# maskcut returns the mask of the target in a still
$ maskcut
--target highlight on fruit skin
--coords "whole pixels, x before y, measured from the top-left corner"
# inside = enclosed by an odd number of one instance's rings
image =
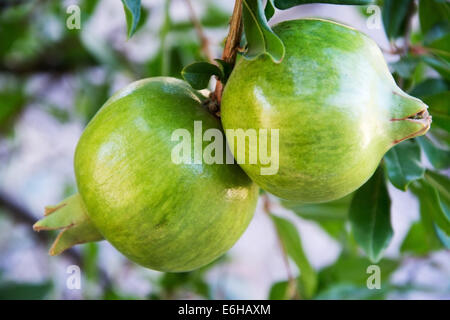
[[[164,77],[157,77],[134,82],[110,98],[91,121],[83,133],[77,146],[74,161],[77,185],[79,193],[46,210],[46,216],[34,225],[35,230],[61,230],[49,253],[58,254],[76,244],[105,239],[131,260],[143,266],[160,271],[176,272],[187,271],[198,268],[216,259],[232,247],[248,226],[255,209],[259,189],[236,164],[227,165],[215,164],[176,164],[171,161],[171,149],[179,142],[171,141],[173,131],[182,127],[192,132],[194,121],[202,121],[203,129],[214,128],[221,129],[220,121],[209,113],[202,105],[202,96],[181,80]]]
[[[221,117],[224,130],[240,128],[258,130],[263,129],[279,129],[279,171],[273,175],[260,175],[262,164],[240,164],[246,173],[263,189],[281,198],[308,203],[325,202],[340,198],[357,189],[372,176],[383,156],[390,148],[404,140],[425,134],[430,126],[431,118],[424,103],[402,91],[396,84],[389,71],[381,51],[373,40],[355,29],[330,21],[319,19],[301,19],[281,22],[272,29],[282,40],[286,49],[284,60],[278,64],[273,63],[269,57],[263,55],[254,60],[239,59],[224,89],[221,110]],[[236,157],[236,148],[232,150]],[[250,149],[247,143],[246,152]]]

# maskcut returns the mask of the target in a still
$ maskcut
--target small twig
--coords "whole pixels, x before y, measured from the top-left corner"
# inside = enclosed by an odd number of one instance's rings
[[[223,60],[229,63],[234,64],[236,59],[236,55],[238,50],[241,38],[242,30],[242,7],[243,5],[242,0],[236,0],[235,5],[232,16],[230,22],[230,29],[227,37],[222,56]]]
[[[406,18],[406,28],[404,37],[403,54],[404,55],[405,55],[409,52],[410,44],[410,37],[412,30],[412,18],[414,15],[416,11],[416,5],[414,1],[411,1]]]
[[[194,26],[197,34],[201,42],[201,48],[202,50],[209,62],[214,63],[215,63],[213,56],[210,49],[209,42],[209,41],[205,34],[202,26],[200,22],[195,13],[195,11],[192,4],[190,0],[185,0],[185,2],[187,6],[189,11],[190,19]]]
[[[289,261],[286,249],[282,241],[279,233],[276,227],[275,230],[277,237],[277,241],[281,251],[286,270],[288,281],[288,290],[287,290],[289,298],[293,297],[298,299],[300,298],[298,292],[297,288],[297,284],[289,264]],[[268,196],[265,193],[262,197],[263,201],[263,209],[266,214],[270,217],[271,213],[271,204]]]
[[[416,49],[420,47],[416,46],[411,46],[410,39],[409,40],[412,30],[412,18],[416,12],[416,6],[413,0],[408,9],[407,16],[406,14],[405,20],[406,25],[404,37],[404,43],[402,47],[397,47],[393,40],[390,43],[390,49],[381,48],[382,52],[387,54],[405,56],[410,50],[414,53],[415,48]],[[422,53],[424,51],[419,51]]]
[[[408,52],[412,53],[414,55],[424,55],[429,53],[438,52],[445,55],[446,53],[439,50],[436,50],[432,48],[428,48],[423,46],[417,45],[409,45],[409,47]],[[389,49],[381,48],[382,52],[391,55],[402,55],[406,52],[404,48],[397,48]],[[447,56],[450,56],[450,54],[447,54]]]
[[[402,53],[404,51],[400,48],[394,47],[392,44],[390,49],[386,49],[381,47],[381,51],[384,53],[391,55],[398,55]]]
[[[232,15],[230,22],[230,26],[223,52],[222,59],[226,62],[234,65],[241,38],[242,30],[242,7],[243,3],[242,0],[236,0]],[[213,95],[213,99],[218,107],[218,111],[221,101],[222,97],[223,85],[220,80],[217,80],[216,87]]]
[[[160,49],[162,53],[162,57],[160,73],[163,76],[168,76],[170,71],[169,58],[170,55],[167,44],[167,37],[169,33],[171,24],[170,13],[171,0],[166,0],[164,6],[164,15],[163,22],[161,28],[159,37],[160,39]]]
[[[400,56],[406,56],[410,50],[411,43],[410,42],[410,38],[409,40],[412,30],[412,18],[414,15],[416,11],[416,6],[414,1],[412,1],[409,6],[407,16],[405,17],[406,21],[406,27],[404,37],[404,41],[403,46],[400,50]],[[398,84],[400,88],[404,89],[405,83],[405,79],[399,76],[398,80]]]

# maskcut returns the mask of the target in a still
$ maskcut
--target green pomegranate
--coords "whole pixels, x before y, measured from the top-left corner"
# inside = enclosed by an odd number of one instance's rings
[[[221,129],[220,121],[205,110],[201,104],[202,97],[187,84],[177,79],[160,77],[141,80],[129,85],[109,99],[86,128],[77,146],[75,156],[75,171],[79,194],[71,197],[56,206],[47,208],[45,218],[35,224],[35,230],[63,229],[51,249],[50,254],[57,254],[77,243],[105,239],[131,260],[151,269],[174,272],[188,271],[209,263],[230,249],[243,233],[252,217],[256,204],[259,189],[236,164],[174,163],[172,156],[173,148],[180,142],[172,141],[172,133],[178,129],[185,129],[193,135],[194,121],[201,121],[203,129],[216,128]],[[203,148],[210,144],[200,140]]]
[[[283,40],[286,50],[284,60],[279,64],[273,63],[269,57],[264,55],[254,60],[241,59],[233,71],[224,90],[221,109],[222,123],[229,141],[236,138],[228,132],[240,128],[246,133],[250,128],[257,132],[261,129],[278,129],[278,170],[275,174],[261,174],[261,168],[268,166],[260,161],[251,164],[247,158],[239,164],[254,182],[266,190],[281,198],[312,203],[328,201],[343,197],[361,186],[373,174],[384,154],[392,147],[403,140],[424,134],[429,129],[431,118],[427,112],[427,106],[421,101],[404,93],[396,84],[390,73],[379,48],[370,38],[358,31],[340,24],[320,19],[305,19],[281,22],[272,29]],[[245,146],[245,157],[259,147],[248,142]],[[237,141],[231,151],[237,156]]]

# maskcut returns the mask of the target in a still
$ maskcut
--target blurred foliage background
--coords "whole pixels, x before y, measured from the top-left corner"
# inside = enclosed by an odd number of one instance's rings
[[[394,235],[383,259],[377,263],[382,274],[382,289],[370,290],[366,287],[367,267],[373,264],[358,246],[349,226],[348,215],[353,195],[331,203],[316,205],[304,205],[281,201],[269,195],[262,195],[254,220],[246,233],[230,253],[208,266],[189,273],[168,274],[144,269],[128,261],[105,242],[87,244],[69,250],[60,257],[49,257],[46,252],[51,236],[32,232],[31,226],[42,214],[44,205],[57,202],[76,191],[72,167],[73,150],[84,127],[111,94],[136,79],[163,75],[181,78],[181,68],[195,61],[206,61],[205,41],[213,57],[220,57],[233,5],[231,1],[196,0],[142,1],[141,17],[135,34],[128,40],[125,16],[121,1],[0,0],[0,299],[95,299],[258,298],[283,299],[316,298],[321,299],[450,298],[450,239],[445,227],[450,218],[449,172],[450,36],[450,10],[448,0],[380,1],[375,6],[337,6],[325,4],[310,4],[276,12],[270,23],[307,16],[330,18],[355,27],[371,36],[383,49],[397,83],[408,92],[424,100],[430,107],[434,122],[430,133],[388,154],[385,160],[385,171],[390,180],[388,200]],[[66,267],[73,264],[80,266],[83,278],[81,290],[68,290]],[[81,9],[81,29],[66,28],[67,8],[74,3]],[[395,157],[409,168],[403,178],[398,175],[404,168],[395,161]],[[382,13],[377,24],[373,16]]]

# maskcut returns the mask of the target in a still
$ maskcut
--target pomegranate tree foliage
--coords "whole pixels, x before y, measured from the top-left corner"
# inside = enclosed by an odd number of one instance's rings
[[[389,294],[411,290],[421,290],[408,283],[402,286],[391,284],[388,277],[410,256],[423,257],[433,252],[450,248],[450,183],[448,177],[450,162],[449,144],[450,58],[450,6],[448,2],[437,0],[332,1],[296,0],[243,0],[243,15],[244,29],[241,45],[243,58],[252,59],[267,54],[275,64],[284,58],[284,44],[272,31],[269,23],[276,11],[312,3],[325,3],[337,5],[352,5],[364,15],[369,4],[381,5],[383,27],[392,45],[388,50],[400,58],[389,66],[396,81],[404,91],[423,100],[428,106],[433,119],[431,130],[424,136],[399,144],[388,152],[374,176],[356,192],[342,199],[320,204],[304,204],[281,200],[282,205],[303,219],[313,221],[342,246],[342,252],[334,263],[320,270],[314,270],[303,251],[302,242],[308,241],[296,230],[294,218],[288,219],[271,214],[274,227],[288,256],[300,271],[298,278],[274,283],[267,296],[272,299],[311,298],[340,298],[383,299]],[[213,74],[225,84],[233,66],[220,59],[214,64],[209,63],[202,50],[200,41],[194,37],[195,27],[192,21],[173,21],[170,15],[170,1],[165,1],[162,24],[148,35],[158,39],[157,53],[145,61],[136,62],[107,41],[101,39],[95,43],[87,41],[81,30],[65,28],[66,10],[59,1],[34,3],[7,1],[0,4],[0,132],[0,139],[12,139],[19,128],[15,125],[25,109],[37,104],[63,124],[81,118],[86,124],[111,93],[111,85],[118,72],[125,72],[135,79],[161,75],[183,77],[196,89],[206,88]],[[175,298],[192,294],[215,299],[214,289],[205,279],[206,273],[217,265],[227,263],[227,256],[207,266],[195,271],[177,274],[165,273],[154,280],[149,298]],[[420,218],[412,224],[400,248],[400,256],[394,259],[382,258],[384,250],[390,242],[393,232],[391,221],[392,209],[390,195],[393,188],[413,194],[419,202]],[[64,109],[54,105],[42,94],[35,94],[25,89],[32,75],[47,74],[50,82],[70,75],[74,80],[72,109]],[[145,37],[144,27],[154,8],[141,6],[140,0],[122,0],[125,15],[113,19],[125,19],[127,29],[122,31],[130,38],[134,36]],[[0,297],[22,297],[47,298],[52,289],[50,282],[25,287],[0,278]],[[82,248],[82,259],[87,281],[95,286],[102,282],[98,265],[98,246],[91,243]],[[200,25],[207,29],[226,28],[231,14],[207,1],[206,10],[198,18]],[[381,268],[382,290],[370,290],[366,288],[367,268],[374,261]],[[97,298],[134,298],[120,292],[111,278],[101,289]],[[98,1],[83,0],[79,2],[82,24],[88,23],[94,15]],[[60,25],[61,35],[50,38],[41,27],[48,17]],[[104,73],[103,81],[92,81],[89,71],[99,67]],[[11,208],[0,205],[1,218],[11,212]],[[419,28],[412,29],[411,20],[417,14],[419,19]],[[72,194],[74,186],[69,183],[66,194]]]

